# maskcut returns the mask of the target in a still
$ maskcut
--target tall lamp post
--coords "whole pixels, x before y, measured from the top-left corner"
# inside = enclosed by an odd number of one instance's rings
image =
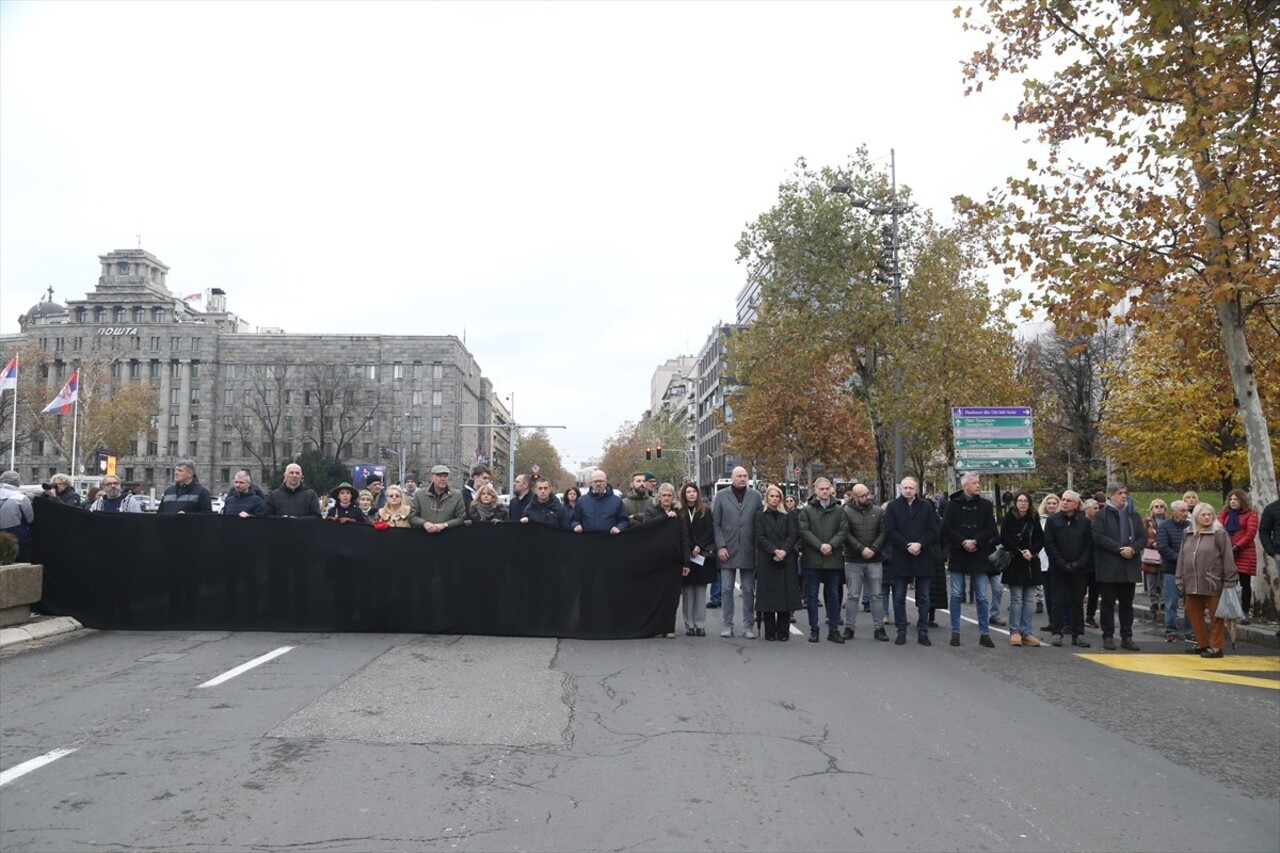
[[[899,260],[899,226],[900,216],[910,211],[915,205],[902,205],[898,203],[896,191],[896,152],[891,148],[891,197],[889,206],[877,205],[856,193],[852,185],[843,183],[830,186],[830,192],[848,196],[851,206],[866,210],[874,216],[891,216],[890,261],[890,280],[894,303],[895,328],[902,325],[901,275]],[[904,475],[905,461],[899,418],[895,416],[893,426],[894,456],[894,487],[900,484]],[[895,363],[894,368],[894,380],[895,396],[900,390],[900,371]]]

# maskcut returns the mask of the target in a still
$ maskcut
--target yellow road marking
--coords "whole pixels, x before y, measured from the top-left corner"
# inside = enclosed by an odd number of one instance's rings
[[[1280,673],[1280,656],[1228,656],[1218,659],[1206,659],[1196,656],[1168,654],[1077,654],[1080,658],[1121,670],[1150,674],[1280,690],[1280,679],[1262,678],[1235,674],[1241,671]]]

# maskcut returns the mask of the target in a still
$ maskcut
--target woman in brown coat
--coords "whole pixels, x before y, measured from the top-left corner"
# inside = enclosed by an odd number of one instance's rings
[[[1232,556],[1231,538],[1223,528],[1217,525],[1213,506],[1203,501],[1196,505],[1192,518],[1192,524],[1186,533],[1179,553],[1175,579],[1178,590],[1186,595],[1185,615],[1193,630],[1197,647],[1186,651],[1191,654],[1198,653],[1205,658],[1222,658],[1225,643],[1224,620],[1215,616],[1222,590],[1237,585],[1239,576]],[[1212,618],[1211,627],[1205,625],[1204,612],[1207,607]]]

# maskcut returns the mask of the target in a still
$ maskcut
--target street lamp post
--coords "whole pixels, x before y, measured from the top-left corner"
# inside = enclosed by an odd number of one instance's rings
[[[895,328],[900,328],[903,322],[901,289],[901,276],[899,260],[900,239],[899,223],[901,215],[910,211],[914,205],[903,206],[898,203],[896,189],[896,152],[891,148],[891,197],[889,206],[876,205],[866,198],[856,195],[852,185],[840,183],[830,187],[830,191],[848,196],[851,206],[866,210],[874,216],[891,216],[890,259],[891,288],[894,301],[894,316]],[[893,424],[894,458],[894,483],[895,489],[904,476],[905,459],[899,418],[895,416]],[[894,383],[895,397],[901,392],[900,372],[895,362],[894,369]]]

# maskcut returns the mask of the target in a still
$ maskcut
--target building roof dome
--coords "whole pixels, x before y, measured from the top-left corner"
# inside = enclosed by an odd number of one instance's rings
[[[47,292],[48,294],[47,298],[38,302],[27,312],[27,316],[32,317],[44,317],[64,314],[68,313],[66,308],[62,305],[53,301],[53,289],[50,287]]]

